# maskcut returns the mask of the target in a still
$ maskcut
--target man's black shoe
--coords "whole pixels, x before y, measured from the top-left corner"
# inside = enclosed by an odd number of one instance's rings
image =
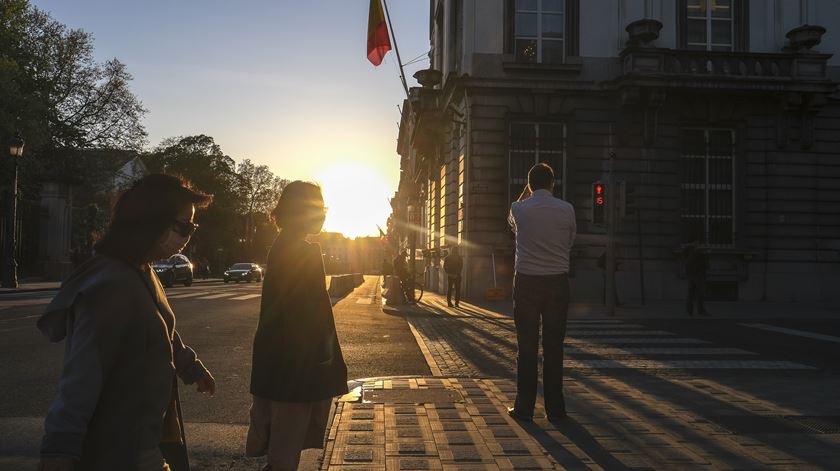
[[[452,303],[448,303],[448,307],[453,307],[453,304]]]
[[[519,412],[511,406],[508,410],[508,415],[516,420],[528,422],[533,422],[533,416],[523,414]]]
[[[550,422],[558,422],[563,420],[567,418],[567,416],[566,412],[562,412],[560,413],[548,414],[546,419]]]

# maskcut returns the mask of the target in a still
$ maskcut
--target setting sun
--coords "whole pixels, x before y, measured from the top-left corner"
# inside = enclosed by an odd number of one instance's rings
[[[348,237],[378,235],[377,225],[383,228],[390,212],[389,199],[391,195],[391,190],[384,175],[372,167],[357,163],[333,165],[317,176],[316,180],[322,187],[325,203],[328,208],[324,230],[331,232],[339,232]]]

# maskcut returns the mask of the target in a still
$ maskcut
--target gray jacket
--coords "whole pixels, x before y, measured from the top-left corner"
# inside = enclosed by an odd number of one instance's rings
[[[183,344],[175,328],[175,319],[159,281],[152,271],[144,273],[118,260],[96,255],[73,272],[36,324],[52,343],[66,339],[64,364],[57,395],[46,417],[41,454],[70,455],[80,458],[80,469],[93,470],[134,469],[136,452],[157,447],[163,441],[180,441],[183,428],[177,415],[177,384],[174,380],[176,373],[187,384],[195,383],[206,371],[193,350]]]

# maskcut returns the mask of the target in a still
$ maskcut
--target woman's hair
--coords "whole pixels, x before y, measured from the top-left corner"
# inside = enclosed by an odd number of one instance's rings
[[[278,229],[299,230],[307,230],[307,225],[313,223],[312,212],[306,209],[323,211],[323,199],[321,188],[313,183],[301,181],[295,181],[288,184],[283,190],[275,208],[271,214]]]
[[[111,221],[104,235],[95,245],[96,253],[106,255],[123,260],[133,265],[151,262],[148,258],[157,240],[175,221],[179,212],[192,204],[203,209],[212,201],[212,196],[192,189],[188,182],[177,176],[161,174],[152,174],[135,181],[131,187],[120,194],[112,209]]]

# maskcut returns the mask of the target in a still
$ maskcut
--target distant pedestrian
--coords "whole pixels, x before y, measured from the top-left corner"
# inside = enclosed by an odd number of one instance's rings
[[[454,306],[459,308],[462,275],[463,261],[460,255],[460,250],[459,246],[454,246],[450,254],[444,260],[444,270],[447,275],[447,303],[449,307],[453,307],[452,296],[454,290],[455,299]]]
[[[121,195],[114,206],[110,224],[104,236],[95,246],[96,255],[83,263],[70,275],[37,323],[39,329],[54,343],[66,339],[64,365],[56,397],[45,418],[40,469],[60,471],[83,470],[89,471],[122,470],[156,471],[188,469],[176,376],[186,384],[197,384],[198,391],[215,394],[215,381],[191,348],[184,344],[176,328],[176,320],[163,288],[150,263],[178,253],[186,246],[197,227],[193,220],[196,207],[207,206],[211,197],[191,189],[184,181],[172,176],[154,174],[141,179]]]
[[[604,303],[606,304],[606,284],[607,279],[606,264],[606,251],[601,254],[601,255],[598,259],[597,264],[598,268],[602,270],[604,290]],[[618,293],[617,285],[613,284],[614,301],[616,306],[622,306],[623,304],[620,300]],[[615,266],[616,271],[620,268],[621,264],[620,260],[616,259]]]
[[[689,286],[687,300],[686,309],[689,316],[693,316],[696,305],[698,315],[706,316],[709,315],[704,306],[706,285],[706,277],[708,269],[708,259],[706,255],[700,247],[699,242],[695,241],[688,245],[685,250],[685,268]]]
[[[407,260],[407,251],[401,250],[396,257],[395,256],[392,263],[394,275],[398,278],[401,289],[405,298],[406,303],[410,303],[414,301],[413,290],[409,274],[409,270]]]
[[[563,391],[563,346],[566,330],[567,313],[570,293],[568,277],[570,254],[576,235],[576,224],[574,208],[571,204],[553,196],[555,177],[550,165],[540,163],[531,168],[528,175],[528,183],[517,201],[511,205],[509,221],[516,235],[514,293],[514,317],[517,334],[518,351],[517,364],[517,394],[515,402],[509,413],[514,419],[529,421],[533,418],[538,382],[538,347],[540,338],[540,323],[542,320],[543,376],[545,407],[549,421],[559,420],[567,415]]]
[[[250,390],[253,396],[246,450],[248,456],[268,456],[268,465],[263,469],[276,471],[297,469],[302,449],[322,448],[332,399],[347,392],[347,370],[337,336],[330,298],[327,291],[322,253],[319,245],[307,242],[306,236],[320,232],[326,216],[321,189],[314,184],[296,181],[285,187],[272,214],[280,231],[268,255],[268,269],[264,280],[259,322],[254,341]]]

